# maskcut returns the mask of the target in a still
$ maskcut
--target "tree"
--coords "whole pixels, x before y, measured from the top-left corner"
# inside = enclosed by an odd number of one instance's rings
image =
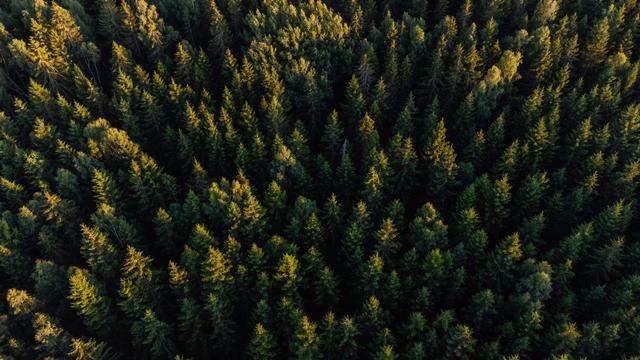
[[[164,44],[163,43],[164,20],[158,16],[156,5],[151,5],[144,0],[134,0],[132,3],[125,1],[120,2],[121,22],[121,26],[130,46],[134,48],[141,55],[142,48],[145,50],[145,54],[153,58],[157,57],[162,53]]]
[[[84,322],[91,331],[97,334],[107,334],[111,331],[111,327],[114,323],[111,306],[111,302],[107,296],[103,285],[99,283],[97,279],[87,271],[79,268],[71,268],[69,274],[69,282],[70,290],[69,297],[72,306],[83,318]]]
[[[583,57],[585,61],[585,66],[590,69],[594,69],[594,70],[604,62],[608,53],[609,39],[610,36],[609,31],[609,21],[607,17],[602,17],[591,30],[583,52]]]
[[[41,5],[40,12],[50,11],[50,19],[43,16],[29,17],[31,34],[28,44],[21,39],[15,37],[8,45],[8,49],[19,65],[23,70],[27,71],[34,77],[38,78],[53,89],[59,89],[70,76],[73,53],[72,49],[83,44],[87,46],[80,28],[76,23],[69,11],[55,3],[48,5]]]
[[[64,301],[65,296],[68,292],[67,279],[67,273],[64,267],[56,264],[52,261],[48,260],[36,260],[34,272],[32,273],[31,277],[34,282],[34,288],[36,296],[42,303],[44,309],[51,311],[59,307]]]
[[[359,83],[355,75],[353,75],[348,83],[346,92],[345,117],[349,129],[351,130],[355,129],[356,125],[364,115],[365,107],[365,100]]]
[[[13,288],[10,288],[7,292],[6,297],[6,301],[13,315],[28,315],[32,314],[36,310],[37,304],[37,300],[26,291]]]
[[[383,269],[384,265],[383,259],[375,252],[369,259],[366,265],[363,266],[360,286],[362,295],[365,299],[380,293],[382,288],[385,274]]]
[[[502,177],[494,182],[493,194],[494,202],[492,208],[492,224],[498,229],[502,228],[504,221],[509,217],[509,205],[511,198],[511,187],[508,176],[505,173]]]
[[[319,344],[319,339],[316,333],[317,326],[306,317],[308,316],[303,316],[300,322],[296,327],[290,346],[291,351],[295,359],[320,359]]]
[[[537,84],[542,83],[545,79],[547,73],[552,65],[551,50],[550,29],[546,26],[541,26],[533,33],[534,41],[532,45],[532,57],[535,59],[532,65],[531,71],[533,75],[534,81]]]
[[[408,137],[412,135],[413,131],[413,117],[415,116],[416,110],[414,102],[414,98],[413,94],[409,94],[406,102],[403,108],[398,117],[394,126],[394,132],[399,134],[404,137]]]
[[[194,351],[202,346],[204,336],[203,329],[204,325],[203,318],[203,314],[201,306],[192,299],[188,297],[183,297],[180,303],[180,312],[178,316],[178,326],[180,339],[181,339],[191,346]]]
[[[276,181],[272,181],[266,191],[265,197],[265,203],[267,214],[275,224],[280,224],[282,220],[284,215],[284,211],[286,207],[286,191],[284,191]]]
[[[393,174],[390,181],[393,185],[393,193],[400,197],[404,201],[408,200],[408,196],[415,184],[415,179],[417,172],[417,160],[418,158],[412,138],[408,137],[403,139],[400,135],[396,135],[390,140],[389,147],[389,164]]]
[[[358,67],[358,78],[360,86],[364,95],[368,94],[370,87],[374,80],[373,76],[375,75],[374,67],[369,57],[371,55],[365,52],[360,59]]]
[[[365,235],[361,226],[356,222],[352,222],[347,228],[341,246],[342,253],[341,255],[345,262],[345,268],[349,270],[352,279],[356,279],[359,274],[364,258],[364,252],[363,243]]]
[[[312,212],[308,217],[304,224],[302,231],[302,237],[303,243],[308,247],[314,247],[324,249],[325,233],[324,229],[320,221],[316,212]]]
[[[376,351],[381,344],[382,331],[384,326],[383,311],[379,301],[375,296],[371,296],[370,298],[364,301],[358,322],[361,326],[360,335],[362,337],[366,337],[371,340],[367,345],[365,345],[369,352]]]
[[[390,218],[385,218],[382,223],[379,230],[376,232],[375,236],[378,242],[376,245],[376,250],[384,260],[388,261],[393,259],[399,249],[400,245],[397,241],[398,232],[393,222]]]
[[[377,352],[374,358],[374,359],[379,360],[395,360],[397,357],[391,345],[385,345]]]
[[[442,118],[438,123],[437,127],[432,135],[424,157],[428,165],[428,171],[427,175],[432,193],[437,194],[445,190],[454,180],[457,173],[458,167],[456,163],[456,153],[451,143],[446,138],[446,129]]]
[[[116,360],[119,356],[108,345],[103,342],[90,339],[73,338],[71,341],[69,356],[71,356],[76,360],[89,360],[93,359],[110,360]]]
[[[324,129],[322,140],[326,155],[329,160],[334,161],[339,154],[340,148],[343,142],[343,134],[344,130],[340,121],[338,115],[337,111],[333,110],[330,115]]]
[[[469,358],[475,347],[476,341],[473,337],[473,333],[470,327],[463,325],[457,325],[450,330],[446,341],[447,343],[447,347],[445,355],[446,358],[465,359]]]
[[[374,152],[378,149],[379,145],[379,135],[376,129],[376,125],[374,120],[366,112],[360,121],[358,129],[358,136],[360,148],[360,153],[363,159],[365,159],[365,164],[370,163],[372,157]]]
[[[520,212],[524,215],[532,214],[540,210],[542,204],[542,200],[549,186],[549,180],[546,173],[536,173],[527,176],[522,185],[519,191],[519,204]]]
[[[445,225],[438,212],[431,203],[427,203],[420,208],[409,227],[409,238],[411,242],[422,255],[434,248],[441,248],[445,246],[447,242],[447,225]]]
[[[81,251],[87,263],[93,272],[100,275],[105,278],[113,278],[113,274],[118,270],[120,257],[116,248],[102,231],[96,227],[91,228],[83,224],[81,226],[82,238]]]
[[[128,245],[127,254],[122,269],[122,275],[120,282],[119,294],[121,299],[118,304],[124,313],[129,317],[133,319],[140,319],[146,316],[147,310],[154,307],[157,298],[156,293],[154,274],[151,265],[152,259],[133,247]],[[132,327],[132,333],[136,331]]]
[[[355,186],[356,171],[347,146],[348,143],[345,141],[341,149],[341,159],[337,169],[336,168],[334,184],[341,189],[339,194],[341,199],[349,199],[353,196],[352,192]]]
[[[140,322],[134,323],[135,328],[133,331],[134,338],[142,338],[142,344],[148,346],[151,353],[154,358],[164,358],[171,354],[173,346],[171,339],[171,334],[169,325],[157,318],[151,309],[147,309],[143,317]]]
[[[517,263],[522,257],[522,248],[519,233],[515,233],[508,236],[495,247],[494,251],[489,256],[486,269],[488,278],[498,284],[511,281],[513,277],[513,272]]]
[[[209,313],[213,326],[211,335],[217,348],[221,348],[224,351],[228,351],[231,345],[232,336],[235,331],[235,323],[233,319],[233,301],[234,299],[233,288],[235,280],[231,272],[232,266],[229,258],[219,250],[213,247],[209,247],[207,256],[203,262],[201,279],[203,286],[206,303],[205,308]]]
[[[70,337],[51,317],[43,313],[37,312],[34,317],[33,323],[34,339],[36,341],[35,350],[42,356],[49,356],[53,357],[66,355],[67,350],[69,345]]]
[[[210,0],[208,9],[209,21],[209,34],[211,35],[211,39],[209,43],[209,46],[213,59],[222,59],[222,56],[227,48],[227,44],[229,41],[229,26],[227,21],[214,0]]]
[[[292,299],[298,298],[297,291],[298,284],[301,280],[298,273],[298,261],[295,255],[285,253],[282,257],[279,263],[275,277],[276,280],[282,284],[282,290],[285,295],[286,296]]]
[[[271,360],[276,358],[276,353],[275,348],[276,346],[275,341],[268,331],[264,327],[261,323],[256,324],[253,337],[251,339],[248,350],[248,355],[249,359],[256,360]]]
[[[554,0],[543,0],[538,2],[535,9],[534,14],[534,20],[537,24],[541,25],[545,25],[546,23],[554,20],[556,16],[559,6],[558,2]]]
[[[618,267],[622,265],[621,258],[624,245],[624,238],[616,238],[609,244],[595,250],[595,252],[592,256],[592,263],[588,265],[589,271],[595,279],[607,279],[615,272]]]
[[[315,288],[316,296],[315,301],[319,304],[331,309],[340,301],[340,295],[337,280],[333,270],[329,267],[325,265],[322,269],[316,281]]]

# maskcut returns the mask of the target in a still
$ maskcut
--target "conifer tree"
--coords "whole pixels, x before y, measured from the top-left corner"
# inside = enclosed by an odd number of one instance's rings
[[[583,54],[584,59],[588,68],[594,69],[604,62],[608,52],[609,40],[609,21],[607,17],[602,17],[592,29],[587,40]]]
[[[77,268],[70,269],[69,280],[70,290],[69,297],[72,306],[83,318],[85,323],[94,333],[103,334],[109,333],[109,327],[113,324],[111,304],[104,288],[95,277],[91,275],[88,271]]]
[[[101,359],[108,360],[114,360],[118,358],[117,354],[107,345],[103,342],[99,342],[93,339],[86,340],[78,338],[73,338],[71,341],[70,350],[68,354],[70,356],[77,360]]]
[[[636,303],[640,293],[638,183],[640,176],[640,110],[638,95],[640,14],[637,0],[597,1],[409,0],[256,1],[42,0],[2,2],[0,13],[0,243],[0,359],[198,359],[203,358],[296,359],[632,359],[640,348]]]
[[[273,338],[265,328],[262,324],[258,323],[255,327],[254,334],[251,340],[248,351],[248,357],[253,360],[271,360],[276,358],[275,349],[275,342]]]
[[[458,167],[456,163],[456,153],[452,145],[446,138],[446,129],[443,120],[440,120],[429,141],[429,145],[426,151],[425,156],[429,170],[427,176],[433,193],[436,194],[446,189],[448,185],[452,183],[455,179]]]
[[[81,230],[83,236],[81,250],[90,268],[95,274],[99,274],[105,278],[112,278],[114,273],[118,271],[119,263],[119,255],[117,250],[104,233],[97,228],[91,228],[83,224]]]
[[[137,325],[132,334],[136,338],[142,338],[142,344],[147,345],[153,357],[158,358],[162,358],[171,354],[173,345],[171,341],[171,337],[169,325],[158,319],[156,317],[152,310],[147,309],[143,317],[140,322],[133,324]]]

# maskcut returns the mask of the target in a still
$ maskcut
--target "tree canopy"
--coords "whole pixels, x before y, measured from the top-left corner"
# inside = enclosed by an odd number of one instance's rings
[[[640,355],[640,4],[638,0],[561,1],[555,0],[16,0],[0,4],[0,359],[327,359],[639,359]]]

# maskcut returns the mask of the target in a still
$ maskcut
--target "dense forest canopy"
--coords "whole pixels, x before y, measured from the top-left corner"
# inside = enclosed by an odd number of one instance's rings
[[[640,359],[640,1],[629,0],[0,0],[0,359],[366,359],[387,360],[448,359]]]

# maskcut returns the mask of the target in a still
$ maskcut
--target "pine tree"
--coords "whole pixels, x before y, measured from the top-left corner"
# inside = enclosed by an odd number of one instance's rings
[[[69,297],[72,307],[82,316],[85,323],[95,334],[108,334],[114,322],[110,301],[103,286],[99,283],[97,279],[87,271],[77,268],[71,268],[69,275],[69,282],[70,290]]]
[[[130,45],[139,52],[145,49],[145,54],[154,58],[159,56],[163,50],[163,40],[164,22],[159,16],[155,5],[151,5],[144,0],[136,0],[131,3],[124,1],[120,3],[121,16],[123,16],[121,25]]]
[[[341,246],[342,254],[341,254],[346,264],[345,268],[349,270],[353,278],[355,279],[359,273],[360,269],[364,260],[364,252],[363,243],[365,235],[363,229],[356,222],[352,222],[345,231],[343,242]]]
[[[88,360],[93,359],[110,360],[114,360],[118,359],[118,355],[113,349],[103,342],[90,339],[73,338],[71,341],[70,349],[68,355],[73,357],[76,360]]]
[[[389,163],[393,174],[390,180],[394,187],[394,194],[406,201],[410,192],[414,185],[417,169],[417,160],[418,158],[412,138],[408,138],[402,139],[398,134],[391,139],[389,146]]]
[[[121,299],[118,305],[127,316],[133,319],[140,319],[146,316],[146,312],[149,308],[154,306],[157,298],[153,271],[151,267],[152,259],[133,247],[128,245],[127,254],[122,269],[122,275],[120,282],[119,294]]]
[[[534,31],[534,36],[535,42],[533,43],[531,52],[534,54],[530,56],[535,59],[532,65],[532,69],[531,69],[535,83],[538,84],[544,82],[547,73],[552,66],[550,30],[547,26],[542,26]]]
[[[395,258],[396,253],[399,249],[400,245],[397,240],[398,232],[393,222],[390,218],[383,219],[383,221],[375,235],[377,242],[376,246],[376,250],[385,261],[389,261]]]
[[[450,330],[446,340],[447,346],[445,358],[460,359],[467,359],[472,353],[475,347],[476,341],[473,337],[473,333],[470,327],[463,325],[458,325]]]
[[[370,353],[377,350],[381,343],[382,332],[384,324],[382,309],[379,301],[375,296],[371,296],[368,300],[365,300],[361,311],[360,318],[358,322],[362,327],[360,331],[360,335],[366,337],[370,341],[364,345]]]
[[[319,344],[319,339],[316,333],[317,326],[306,317],[308,316],[303,316],[299,324],[297,324],[296,329],[291,342],[290,347],[292,354],[295,359],[320,359]]]
[[[331,113],[325,126],[322,141],[325,151],[325,153],[328,159],[334,161],[338,156],[340,151],[340,147],[343,142],[343,129],[339,119],[338,114],[334,109]]]
[[[234,281],[230,260],[226,255],[216,248],[209,247],[207,256],[202,265],[202,280],[206,302],[205,308],[209,313],[213,325],[212,336],[216,346],[227,352],[231,344],[232,336],[235,330],[235,325],[232,315],[234,294],[232,293]]]
[[[492,225],[499,229],[503,226],[504,222],[509,216],[509,205],[511,198],[511,187],[508,176],[506,174],[494,182],[493,194],[494,202],[492,208]]]
[[[272,336],[265,328],[262,324],[258,323],[255,327],[254,334],[250,342],[248,350],[248,355],[249,359],[256,360],[271,360],[276,358],[276,353],[275,348],[276,346],[275,341]]]
[[[543,25],[554,20],[557,14],[559,7],[559,3],[555,0],[542,0],[537,3],[533,16],[533,19],[535,23],[539,25]]]
[[[315,289],[316,295],[315,299],[316,303],[324,306],[330,309],[334,307],[340,300],[339,285],[333,270],[329,267],[325,265],[322,269],[316,281]]]
[[[34,317],[33,323],[34,339],[36,343],[35,348],[39,355],[45,357],[49,356],[52,357],[62,356],[66,355],[70,340],[70,336],[49,315],[37,312]]]
[[[37,304],[37,299],[32,296],[26,291],[13,288],[9,288],[6,294],[6,303],[8,304],[11,315],[31,315],[36,311],[38,303]]]
[[[427,203],[420,208],[409,227],[409,238],[411,242],[422,255],[434,248],[441,248],[445,246],[447,242],[447,225],[445,225],[438,212],[431,203]]]
[[[265,196],[265,204],[267,213],[275,225],[276,224],[280,224],[283,219],[284,213],[286,206],[286,191],[283,190],[276,181],[272,181],[266,191]]]
[[[172,353],[173,344],[171,340],[171,332],[168,324],[158,319],[152,310],[147,309],[143,317],[140,322],[133,324],[137,327],[133,333],[134,339],[138,337],[142,338],[142,344],[148,346],[151,353],[154,358],[165,358]]]
[[[293,255],[284,253],[279,263],[275,277],[276,280],[282,284],[282,288],[284,295],[292,299],[298,298],[297,291],[298,284],[301,280],[298,273],[298,268],[299,264],[297,258]]]
[[[522,215],[529,215],[538,212],[541,208],[543,196],[544,196],[549,186],[549,180],[546,173],[536,173],[528,176],[524,181],[519,191],[519,208]]]
[[[609,39],[610,36],[609,31],[609,21],[607,17],[602,17],[591,30],[583,52],[583,57],[586,63],[585,65],[587,68],[595,70],[599,66],[603,64],[608,53]]]
[[[370,163],[373,156],[373,152],[375,152],[379,146],[379,135],[376,126],[375,121],[370,117],[368,113],[365,113],[361,120],[359,124],[358,131],[358,137],[360,145],[360,153],[363,159],[365,159],[365,164]]]
[[[429,180],[430,187],[433,194],[437,194],[445,190],[455,179],[458,167],[456,163],[456,153],[452,145],[446,138],[446,131],[444,121],[440,120],[430,140],[425,155],[425,159],[427,162],[429,171],[427,175]]]
[[[383,284],[384,276],[384,260],[376,253],[374,253],[363,267],[361,278],[360,277],[361,282],[360,287],[363,299],[379,294]]]
[[[188,297],[183,297],[180,303],[180,311],[178,315],[178,327],[180,339],[190,345],[194,352],[196,349],[200,349],[204,341],[203,325],[203,315],[201,306],[192,299]]]
[[[356,128],[356,124],[361,120],[365,110],[365,100],[359,83],[355,75],[349,81],[346,92],[346,101],[344,113],[345,113],[345,120],[350,131]]]
[[[36,260],[34,270],[30,278],[34,281],[34,286],[35,294],[41,302],[44,309],[50,311],[56,309],[63,302],[68,291],[67,280],[67,273],[64,267],[56,264],[52,261],[48,260]]]
[[[114,246],[109,240],[104,233],[97,228],[91,228],[83,224],[81,230],[83,237],[81,247],[81,251],[91,269],[95,274],[99,274],[105,278],[110,278],[118,270],[119,264],[119,256],[118,252]]]

